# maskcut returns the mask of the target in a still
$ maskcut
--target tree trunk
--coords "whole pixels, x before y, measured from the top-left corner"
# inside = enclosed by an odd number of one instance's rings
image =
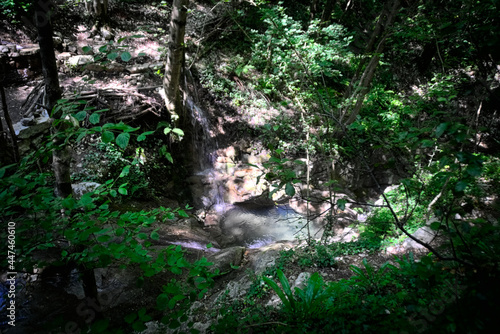
[[[170,34],[168,46],[167,64],[165,69],[164,86],[166,97],[166,106],[171,116],[174,123],[179,123],[183,108],[182,102],[180,96],[180,92],[179,88],[181,81],[181,71],[183,66],[184,56],[184,38],[187,15],[187,8],[190,0],[174,0],[170,24]]]
[[[40,48],[40,53],[45,86],[45,92],[44,105],[53,119],[59,119],[62,114],[52,114],[52,111],[57,102],[61,97],[61,89],[59,83],[56,61],[52,36],[53,34],[50,18],[52,11],[51,3],[44,4],[40,1],[35,1],[35,22],[38,32],[38,40]],[[63,145],[65,139],[60,132],[60,125],[54,127],[52,130],[54,137],[53,141],[55,145],[53,152],[53,167],[56,180],[56,191],[57,195],[64,198],[72,194],[70,174],[71,153],[68,146]]]
[[[321,16],[321,22],[325,24],[330,22],[332,14],[336,0],[327,0]]]
[[[50,16],[54,12],[53,7],[51,2],[43,3],[42,1],[34,0],[35,16],[35,22],[38,32],[38,40],[40,48],[40,53],[45,86],[45,100],[44,104],[53,119],[57,120],[62,117],[62,112],[53,113],[54,106],[61,97],[61,89],[59,84],[58,73],[52,37],[53,33]],[[54,148],[53,151],[53,167],[56,180],[56,192],[57,196],[64,198],[72,194],[70,171],[72,154],[69,146],[64,144],[66,138],[61,123],[52,127]],[[96,282],[93,269],[88,269],[82,263],[77,266],[82,275],[86,297],[98,303]]]
[[[2,107],[4,114],[5,120],[10,132],[11,136],[14,161],[18,162],[20,158],[19,153],[17,142],[17,137],[15,133],[8,109],[7,103],[6,96],[3,85],[3,81],[0,81],[0,94],[2,102]],[[1,140],[1,145],[6,147],[7,142],[3,140],[7,137],[5,135],[4,137],[3,126],[2,122],[0,118],[0,127],[1,137],[0,142]]]
[[[362,60],[355,75],[352,80],[349,88],[345,97],[352,101],[356,101],[353,107],[350,104],[341,114],[340,120],[345,127],[354,122],[361,109],[366,95],[369,91],[371,83],[374,77],[375,71],[379,63],[380,57],[385,45],[385,42],[388,36],[387,32],[388,28],[392,25],[401,6],[400,0],[393,0],[387,3],[380,16],[365,50],[365,55],[372,53],[371,58],[367,57]],[[368,60],[368,63],[364,69],[359,81],[358,80],[362,67]],[[346,117],[347,121],[343,122]],[[357,88],[355,86],[357,82]]]

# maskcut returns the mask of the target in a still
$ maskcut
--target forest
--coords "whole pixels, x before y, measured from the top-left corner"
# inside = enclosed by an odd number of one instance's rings
[[[0,0],[0,248],[0,333],[228,333],[440,333],[492,333],[500,322],[500,225],[500,2],[494,0]]]

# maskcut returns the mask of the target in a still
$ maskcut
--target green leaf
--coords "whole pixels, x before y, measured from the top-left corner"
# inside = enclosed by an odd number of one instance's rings
[[[110,194],[112,197],[116,197],[117,195],[117,194],[116,190],[112,189],[111,191],[110,189]]]
[[[122,170],[121,174],[119,176],[120,178],[123,177],[127,176],[129,173],[131,167],[130,165],[126,165]]]
[[[184,134],[183,130],[182,130],[178,128],[174,128],[173,130],[172,128],[172,132],[180,136],[184,136]]]
[[[480,166],[474,165],[469,165],[466,170],[466,172],[470,175],[474,177],[477,177],[481,175],[482,173],[482,169]]]
[[[125,188],[120,187],[119,189],[118,187],[118,192],[123,195],[127,195],[128,193],[127,189]]]
[[[423,148],[429,147],[433,147],[434,145],[434,141],[432,140],[424,139],[426,140],[422,140],[421,144]]]
[[[103,46],[102,46],[99,48],[99,52],[104,53],[107,51],[107,46],[109,45],[105,45]]]
[[[293,183],[288,182],[287,184],[286,182],[285,189],[285,193],[289,196],[294,196],[295,194],[295,189],[293,185],[291,184]]]
[[[163,310],[167,307],[169,299],[168,294],[164,293],[158,296],[156,300],[157,306],[157,307],[159,310]]]
[[[148,131],[146,132],[145,132],[139,135],[137,139],[138,142],[145,140],[147,135],[153,134],[156,131]]]
[[[101,319],[92,324],[90,333],[103,333],[108,329],[109,323],[109,319]]]
[[[172,309],[174,308],[176,303],[181,300],[185,299],[185,296],[183,295],[176,295],[169,300],[168,305],[169,308]]]
[[[84,46],[83,48],[82,46],[82,50],[84,54],[86,54],[92,51],[92,48],[88,46]]]
[[[436,231],[440,228],[441,224],[441,223],[437,221],[432,223],[431,222],[430,227],[431,229]]]
[[[87,116],[87,112],[85,111],[81,111],[74,115],[74,117],[79,121],[83,121]]]
[[[448,126],[448,123],[444,122],[446,123],[442,123],[436,128],[435,135],[438,138],[444,133]]]
[[[111,238],[111,236],[107,235],[102,235],[98,237],[97,236],[97,241],[104,243],[109,241]]]
[[[69,210],[71,210],[75,208],[76,202],[74,198],[70,197],[66,198],[65,198],[62,202],[63,207]]]
[[[118,57],[118,53],[114,52],[112,52],[108,54],[107,57],[110,60],[114,60]]]
[[[135,331],[140,332],[141,332],[148,328],[145,325],[142,321],[136,321],[132,326],[132,327]]]
[[[128,145],[130,138],[130,134],[128,133],[120,133],[116,138],[116,143],[120,148],[125,149]]]
[[[159,235],[156,231],[152,231],[154,232],[151,232],[150,237],[152,240],[159,240],[160,236]]]
[[[468,184],[468,182],[464,181],[460,181],[456,183],[455,189],[457,192],[461,192],[465,190]]]
[[[187,218],[190,216],[183,210],[179,210],[178,213],[179,216],[182,217]]]
[[[101,139],[103,143],[109,143],[115,139],[114,133],[110,131],[104,131],[103,133],[102,131]]]
[[[125,229],[123,228],[119,228],[115,230],[115,234],[116,236],[120,236],[124,234],[125,233]]]
[[[166,135],[170,133],[172,130],[170,127],[166,127],[164,130],[164,134]]]
[[[96,124],[98,124],[100,120],[100,114],[98,113],[93,113],[89,118],[89,122],[95,125]]]
[[[337,207],[341,210],[345,210],[345,206],[347,202],[347,200],[343,199],[339,199],[337,202]]]
[[[128,62],[132,57],[130,53],[128,52],[122,52],[120,56],[123,61]]]
[[[169,162],[173,164],[173,162],[174,164],[173,159],[170,153],[169,152],[165,152],[165,157]]]

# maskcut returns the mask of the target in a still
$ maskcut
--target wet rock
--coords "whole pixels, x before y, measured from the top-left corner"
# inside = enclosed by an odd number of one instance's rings
[[[221,273],[225,273],[231,271],[233,266],[239,266],[242,261],[245,248],[238,246],[227,248],[217,253],[208,256],[207,259],[215,264],[211,267],[214,269],[219,269]]]

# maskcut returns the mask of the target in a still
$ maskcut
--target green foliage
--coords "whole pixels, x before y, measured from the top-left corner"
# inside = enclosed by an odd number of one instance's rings
[[[103,65],[106,65],[113,61],[120,60],[124,62],[128,62],[132,59],[131,48],[130,46],[124,43],[128,40],[137,39],[145,37],[141,35],[133,35],[120,38],[115,42],[111,41],[107,42],[106,44],[99,47],[97,54],[94,55],[94,61],[99,63]],[[93,49],[87,45],[82,48],[82,52],[91,54],[93,53]],[[142,53],[137,54],[139,57],[145,55]]]
[[[0,13],[4,16],[11,20],[12,24],[20,23],[18,20],[21,16],[26,14],[30,10],[32,5],[32,1],[26,0],[2,0],[0,3]]]
[[[318,21],[312,21],[306,29],[302,29],[302,24],[285,13],[284,7],[274,6],[270,8],[261,8],[262,17],[266,30],[262,33],[258,31],[252,31],[253,47],[251,64],[263,74],[257,80],[258,84],[257,88],[267,95],[274,97],[294,97],[300,94],[305,101],[314,95],[315,82],[325,80],[332,84],[342,86],[342,77],[350,56],[347,47],[351,39],[340,25],[333,24],[323,28]]]
[[[202,297],[211,285],[217,272],[213,273],[207,269],[211,264],[204,258],[192,263],[187,261],[181,246],[170,246],[160,249],[152,247],[153,241],[160,239],[157,224],[164,224],[178,217],[187,217],[186,212],[180,208],[168,208],[160,207],[146,211],[121,211],[113,209],[118,194],[127,195],[137,191],[141,176],[136,168],[140,157],[136,156],[131,163],[122,157],[129,144],[129,139],[139,130],[123,123],[109,123],[101,125],[99,115],[103,110],[93,111],[87,108],[80,110],[83,103],[63,100],[53,110],[54,124],[61,130],[54,135],[64,137],[63,146],[83,141],[87,136],[101,135],[101,142],[95,145],[105,153],[88,160],[99,158],[102,165],[103,154],[117,174],[103,175],[100,186],[78,198],[61,198],[54,195],[54,179],[52,175],[38,171],[37,163],[47,163],[55,147],[53,140],[48,140],[36,151],[27,156],[18,164],[0,168],[0,210],[2,214],[1,221],[15,222],[17,235],[16,246],[16,270],[31,271],[34,267],[57,266],[70,263],[84,266],[89,269],[118,265],[124,268],[133,265],[142,268],[142,279],[168,271],[175,275],[185,275],[186,281],[171,281],[160,296],[159,307],[168,306],[162,321],[173,327],[186,320],[183,315],[191,302]],[[125,320],[136,330],[144,330],[144,323],[152,319],[145,309],[140,309],[136,315],[128,315]],[[108,324],[97,322],[92,325],[96,332],[105,330]],[[139,142],[155,131],[148,131],[138,135]],[[39,254],[52,254],[48,260],[39,260]],[[180,129],[172,129],[173,133],[178,136],[184,135]],[[0,236],[7,239],[5,229]],[[116,147],[110,142],[116,137]]]

